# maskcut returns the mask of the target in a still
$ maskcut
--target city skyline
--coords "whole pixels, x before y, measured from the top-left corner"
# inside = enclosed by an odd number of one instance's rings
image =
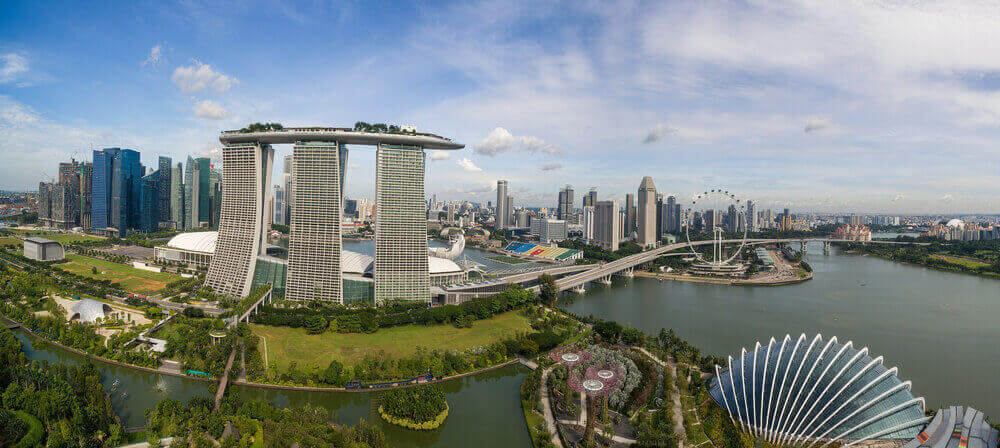
[[[484,202],[494,195],[496,179],[510,180],[519,204],[538,207],[557,203],[557,188],[571,182],[581,191],[598,185],[602,197],[625,198],[638,176],[651,175],[663,191],[682,198],[709,185],[722,185],[759,200],[760,206],[815,211],[910,213],[997,213],[1000,203],[993,192],[1000,186],[994,145],[1000,114],[994,100],[1000,63],[992,40],[973,37],[1000,25],[1000,15],[986,6],[962,2],[948,6],[900,5],[891,12],[879,5],[637,3],[625,8],[581,7],[568,14],[556,4],[541,7],[480,2],[429,10],[403,3],[381,10],[346,4],[339,8],[287,3],[273,11],[251,5],[63,6],[72,27],[28,4],[5,3],[0,23],[0,151],[7,162],[0,169],[0,189],[31,189],[52,172],[46,160],[80,158],[97,148],[118,147],[140,150],[145,167],[156,166],[156,157],[208,156],[219,163],[218,132],[256,121],[280,121],[287,125],[384,121],[432,129],[469,144],[469,149],[455,154],[429,152],[427,192],[445,200],[466,199]],[[374,197],[374,153],[353,158],[347,170],[365,173],[344,187],[347,197]],[[231,25],[265,15],[272,31],[291,23],[304,32],[291,36],[263,33],[246,41]],[[304,80],[294,64],[306,50],[323,56]],[[371,68],[406,60],[421,75],[403,76]],[[248,46],[273,62],[266,68],[229,49]],[[327,40],[304,36],[328,23],[341,24]],[[643,166],[642,174],[610,169],[617,166]],[[354,27],[377,30],[363,38],[349,31]],[[291,154],[291,146],[279,146],[275,157]],[[912,46],[943,57],[930,57],[908,49]],[[796,37],[779,40],[775,28]],[[363,82],[380,88],[344,88]],[[634,54],[608,51],[628,47]]]

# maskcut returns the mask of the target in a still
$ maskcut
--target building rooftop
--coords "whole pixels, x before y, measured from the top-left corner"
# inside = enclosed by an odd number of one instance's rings
[[[298,142],[319,141],[336,141],[344,144],[363,145],[393,144],[418,146],[425,149],[448,150],[462,149],[465,145],[434,134],[411,132],[370,132],[358,131],[348,128],[324,127],[299,127],[267,131],[245,132],[241,130],[224,131],[220,136],[220,143],[228,144],[260,142],[267,144],[289,144]]]
[[[214,253],[218,236],[218,231],[205,231],[203,232],[189,232],[176,235],[167,242],[166,246],[172,248],[182,250],[209,253]]]
[[[51,240],[39,237],[29,237],[24,240],[30,242],[31,242],[39,244],[48,244],[53,243],[58,244],[58,242]]]

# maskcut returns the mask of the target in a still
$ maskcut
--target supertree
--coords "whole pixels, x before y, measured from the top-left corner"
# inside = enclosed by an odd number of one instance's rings
[[[578,368],[572,371],[567,380],[571,388],[584,395],[587,403],[587,418],[584,436],[585,443],[590,447],[593,443],[594,430],[597,408],[597,400],[602,398],[602,403],[606,407],[606,397],[619,388],[626,372],[624,366],[608,364],[597,364],[585,368]]]

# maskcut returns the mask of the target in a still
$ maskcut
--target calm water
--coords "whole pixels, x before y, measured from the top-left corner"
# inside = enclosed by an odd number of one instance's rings
[[[766,344],[770,337],[783,338],[785,334],[837,336],[842,341],[853,340],[856,346],[868,346],[873,354],[884,356],[885,365],[899,367],[899,377],[913,381],[913,394],[927,398],[928,406],[971,405],[1000,420],[1000,389],[997,385],[1000,349],[1000,281],[900,264],[872,257],[839,254],[823,255],[821,244],[810,244],[806,258],[815,271],[815,279],[801,284],[778,287],[737,287],[637,279],[625,286],[618,280],[611,288],[593,284],[566,309],[581,315],[591,314],[654,332],[664,327],[673,328],[679,335],[708,353],[724,356],[737,354],[741,347],[751,347],[759,340]]]
[[[420,447],[449,447],[468,446],[491,447],[530,447],[530,440],[520,406],[519,389],[527,370],[518,364],[481,374],[446,382],[441,385],[446,393],[451,412],[444,425],[437,430],[425,432],[409,431],[386,423],[377,416],[372,405],[374,393],[324,392],[289,391],[238,386],[231,388],[245,399],[270,401],[279,407],[300,406],[309,405],[326,409],[335,420],[343,424],[352,424],[363,418],[381,426],[393,446]],[[144,372],[99,362],[95,364],[102,373],[102,381],[109,391],[115,379],[119,380],[117,391],[112,394],[112,404],[116,412],[127,427],[143,426],[145,411],[154,407],[159,400],[168,397],[185,402],[195,396],[213,397],[208,382]],[[83,357],[48,343],[30,337],[18,330],[17,335],[30,359],[54,362],[82,362]],[[122,392],[128,393],[123,399]]]

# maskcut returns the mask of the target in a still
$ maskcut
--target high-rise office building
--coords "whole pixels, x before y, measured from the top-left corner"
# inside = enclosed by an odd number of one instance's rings
[[[221,211],[221,206],[222,172],[214,168],[210,168],[209,185],[209,227],[213,228],[217,228],[220,219]],[[268,207],[268,213],[270,214],[272,208]],[[270,216],[267,222],[271,222]]]
[[[273,200],[272,223],[279,225],[285,225],[285,212],[287,205],[285,202],[286,198],[285,188],[280,184],[274,185]]]
[[[171,223],[173,229],[184,229],[185,217],[185,209],[183,167],[182,162],[171,167],[170,198]]]
[[[582,229],[582,234],[584,242],[588,244],[592,244],[596,238],[596,206],[584,206],[582,209],[581,219]]]
[[[266,234],[271,224],[265,220],[269,213],[265,207],[270,201],[271,175],[274,151],[270,145],[259,143],[229,143],[223,149],[223,168],[222,181],[224,185],[218,239],[205,282],[215,293],[243,297],[250,293],[258,256],[265,253]]]
[[[393,299],[418,300],[430,301],[426,222],[424,198],[425,153],[421,147],[379,143],[376,155],[376,201],[375,296],[376,304]]]
[[[563,189],[559,191],[557,209],[557,218],[560,219],[569,221],[571,214],[572,216],[574,205],[574,191],[572,186],[566,185]]]
[[[748,226],[748,230],[751,232],[756,232],[760,231],[755,204],[751,199],[746,202],[746,218]]]
[[[595,207],[595,238],[599,245],[603,248],[610,251],[617,251],[619,246],[620,221],[617,201],[607,201],[598,201]]]
[[[505,207],[505,219],[506,227],[515,227],[514,215],[513,196],[509,194],[506,198],[504,205]]]
[[[53,190],[55,189],[56,183],[39,182],[39,186],[37,200],[37,219],[44,225],[51,225],[52,211],[52,200]]]
[[[730,204],[727,211],[726,216],[725,225],[726,223],[726,231],[730,233],[735,233],[739,231],[739,225],[740,215],[741,215],[734,204]]]
[[[210,225],[211,217],[211,206],[210,197],[212,192],[211,187],[211,162],[209,158],[193,158],[189,156],[187,160],[187,166],[185,170],[185,185],[184,192],[186,221],[184,229],[192,229]]]
[[[583,198],[583,206],[595,206],[597,199],[597,191],[596,187],[592,187],[588,192]]]
[[[655,194],[656,202],[656,231],[655,233],[657,242],[661,240],[666,229],[666,219],[667,215],[663,212],[665,208],[664,203],[664,195],[660,193]]]
[[[137,230],[144,233],[152,233],[158,230],[161,216],[159,209],[159,189],[162,183],[160,171],[159,170],[141,178],[140,201],[140,221]],[[169,170],[169,163],[167,166]]]
[[[130,229],[140,228],[140,210],[141,181],[143,170],[138,152],[130,149],[112,148],[93,151],[91,210],[91,221],[93,232],[123,236],[127,235]]]
[[[509,225],[508,220],[509,216],[508,212],[510,207],[507,205],[508,195],[508,182],[505,180],[497,180],[497,197],[495,217],[495,225],[496,229],[506,229]]]
[[[291,234],[289,240],[288,265],[285,298],[289,300],[326,300],[343,304],[341,258],[342,240],[341,229],[342,199],[340,163],[341,154],[347,150],[335,142],[300,142],[295,144],[293,151],[295,169],[300,175],[295,178],[295,189],[299,200],[291,221]],[[381,213],[378,221],[382,221],[383,214]]]
[[[636,229],[637,207],[636,209],[634,194],[628,193],[625,197],[625,213],[626,211],[625,232],[626,238],[629,238]]]
[[[637,242],[641,247],[647,247],[655,245],[657,240],[656,229],[657,224],[656,219],[657,214],[656,205],[656,190],[651,177],[647,176],[642,179],[639,187],[637,197],[638,201],[637,220],[638,235]]]
[[[665,231],[669,233],[677,233],[680,229],[679,205],[677,204],[676,197],[672,195],[666,197],[664,208],[666,226]]]
[[[282,177],[284,188],[284,201],[283,199],[284,210],[282,214],[283,222],[280,224],[290,225],[291,212],[294,202],[294,180],[295,176],[294,165],[292,156],[285,156],[283,163],[284,172]]]
[[[158,156],[157,180],[158,198],[158,208],[159,216],[158,220],[162,223],[168,223],[172,221],[170,189],[172,174],[172,161],[170,157]]]
[[[85,162],[80,165],[78,170],[79,176],[79,192],[78,194],[80,202],[79,208],[80,214],[79,225],[84,229],[92,229],[92,224],[91,220],[92,214],[92,183],[93,165],[89,162]]]

